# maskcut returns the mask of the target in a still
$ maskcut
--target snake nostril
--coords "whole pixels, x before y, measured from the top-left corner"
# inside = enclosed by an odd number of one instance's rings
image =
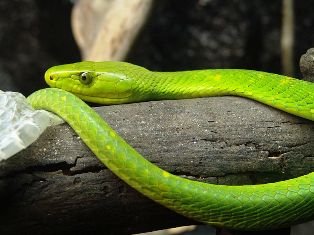
[[[50,76],[50,80],[53,80],[53,76]]]

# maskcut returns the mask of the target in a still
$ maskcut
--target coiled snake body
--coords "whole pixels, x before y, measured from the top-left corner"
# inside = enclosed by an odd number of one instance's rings
[[[164,99],[177,99],[223,95],[235,95],[250,98],[290,113],[314,121],[314,84],[279,75],[256,71],[227,69],[215,70],[205,70],[178,72],[153,72],[138,66],[122,62],[80,62],[74,64],[62,65],[50,68],[45,75],[45,80],[52,88],[40,90],[28,97],[29,102],[37,109],[45,109],[56,113],[68,122],[86,144],[107,167],[123,180],[140,192],[157,202],[183,215],[208,224],[235,229],[252,230],[275,228],[314,218],[314,173],[288,180],[269,184],[236,186],[216,185],[193,181],[173,175],[159,168],[148,161],[129,145],[99,116],[77,96],[84,100],[104,104],[113,104]]]

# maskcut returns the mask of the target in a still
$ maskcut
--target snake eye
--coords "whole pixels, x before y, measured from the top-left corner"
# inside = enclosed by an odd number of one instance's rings
[[[92,78],[91,74],[88,73],[88,72],[84,72],[80,74],[80,82],[86,85],[91,83],[92,82]]]

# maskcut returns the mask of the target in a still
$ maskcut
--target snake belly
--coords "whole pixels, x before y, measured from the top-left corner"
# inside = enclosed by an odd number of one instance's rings
[[[280,182],[256,185],[230,186],[209,184],[182,178],[171,174],[159,168],[148,161],[118,135],[102,118],[80,99],[105,104],[136,102],[149,100],[190,98],[223,95],[235,95],[250,98],[301,117],[314,121],[314,84],[279,75],[256,71],[224,69],[218,70],[205,70],[178,72],[152,72],[141,67],[121,62],[81,62],[73,64],[56,66],[46,72],[45,79],[50,86],[59,88],[50,88],[37,91],[27,98],[35,109],[44,109],[55,113],[65,119],[97,157],[113,172],[132,187],[153,200],[183,215],[201,222],[216,226],[242,230],[259,230],[277,228],[314,218],[314,172],[300,177]]]

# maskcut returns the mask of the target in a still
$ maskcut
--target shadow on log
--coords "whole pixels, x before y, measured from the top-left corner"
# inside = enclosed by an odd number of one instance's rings
[[[94,108],[121,136],[150,161],[171,173],[192,179],[213,183],[238,185],[243,184],[255,184],[278,181],[306,174],[314,170],[314,123],[309,121],[290,115],[250,100],[236,97],[214,97],[210,98],[170,101],[150,102]],[[0,163],[0,189],[1,195],[0,234],[33,233],[31,234],[75,234],[79,233],[108,234],[128,234],[197,223],[172,212],[153,202],[136,192],[115,176],[98,161],[67,124],[63,124],[48,129],[37,141],[28,148],[6,161]]]

